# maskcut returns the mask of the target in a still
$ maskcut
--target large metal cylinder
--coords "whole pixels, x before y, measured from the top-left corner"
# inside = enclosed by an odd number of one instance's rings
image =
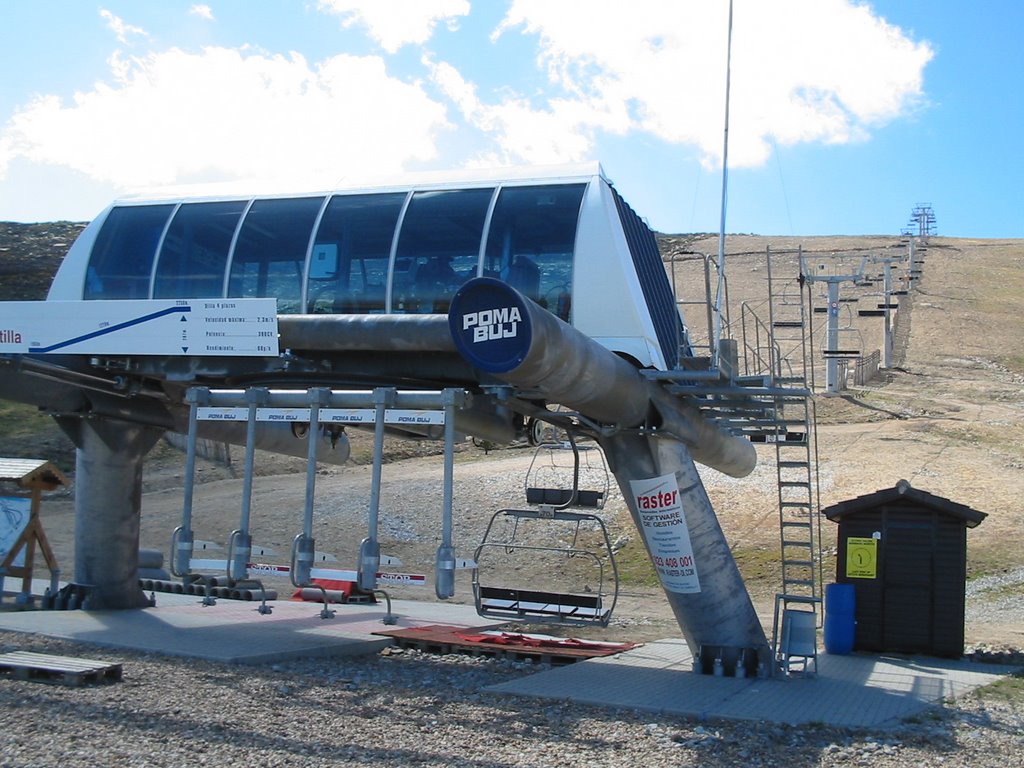
[[[86,606],[93,609],[125,609],[147,606],[148,602],[138,583],[138,561],[143,458],[162,433],[158,430],[131,424],[101,420],[83,420],[75,433],[77,438],[75,504],[75,583],[90,586]]]
[[[550,401],[571,407],[598,421],[635,426],[643,422],[647,414],[649,398],[640,376],[633,366],[528,299],[506,283],[490,278],[479,278],[466,283],[453,298],[449,315],[451,334],[460,353],[476,367],[514,385],[538,390]]]
[[[756,451],[746,439],[727,434],[702,418],[696,409],[669,395],[660,385],[644,378],[634,366],[544,309],[507,284],[491,278],[478,278],[463,285],[453,298],[448,318],[452,337],[460,354],[477,368],[504,382],[540,393],[547,401],[567,406],[596,421],[627,428],[645,425],[662,430],[686,444],[695,460],[735,477],[747,476],[756,464]]]
[[[328,352],[358,351],[379,352],[453,352],[454,346],[445,315],[337,314],[317,314],[313,315],[278,315],[279,344],[282,348]]]
[[[306,459],[308,452],[308,435],[297,438],[290,424],[266,423],[259,423],[256,427],[255,445],[261,450]],[[199,423],[197,433],[200,438],[242,446],[246,445],[247,422],[216,422],[204,421]],[[350,458],[350,445],[347,437],[343,432],[332,436],[318,429],[319,450],[317,456],[317,462],[342,466]]]

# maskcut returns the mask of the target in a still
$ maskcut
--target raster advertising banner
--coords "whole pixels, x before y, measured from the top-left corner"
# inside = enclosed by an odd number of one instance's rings
[[[650,550],[655,568],[664,587],[668,591],[685,594],[699,593],[701,589],[688,529],[682,507],[679,488],[674,473],[641,480],[631,480],[630,485],[638,513],[642,531]]]

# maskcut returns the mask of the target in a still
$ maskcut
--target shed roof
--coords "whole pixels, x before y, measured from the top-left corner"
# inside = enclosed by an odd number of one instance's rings
[[[0,458],[0,481],[16,481],[20,487],[27,488],[38,486],[51,490],[63,485],[67,485],[67,479],[57,467],[48,461],[39,459],[9,458]]]
[[[913,488],[907,480],[900,480],[894,487],[881,490],[831,505],[822,511],[828,519],[836,522],[848,515],[867,510],[896,501],[911,502],[961,520],[970,528],[975,527],[986,518],[987,514],[973,509],[965,505]]]

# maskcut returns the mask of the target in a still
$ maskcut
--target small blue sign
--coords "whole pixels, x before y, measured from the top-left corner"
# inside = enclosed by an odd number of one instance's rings
[[[448,315],[450,330],[458,351],[474,367],[492,373],[503,373],[513,370],[523,362],[529,350],[533,335],[525,298],[509,285],[493,278],[482,277],[468,281],[456,293],[452,300]]]

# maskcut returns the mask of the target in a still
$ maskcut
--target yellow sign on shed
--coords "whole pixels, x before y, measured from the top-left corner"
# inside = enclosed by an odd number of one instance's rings
[[[858,578],[873,579],[877,577],[877,549],[878,541],[873,538],[848,537],[847,541],[846,578]]]

